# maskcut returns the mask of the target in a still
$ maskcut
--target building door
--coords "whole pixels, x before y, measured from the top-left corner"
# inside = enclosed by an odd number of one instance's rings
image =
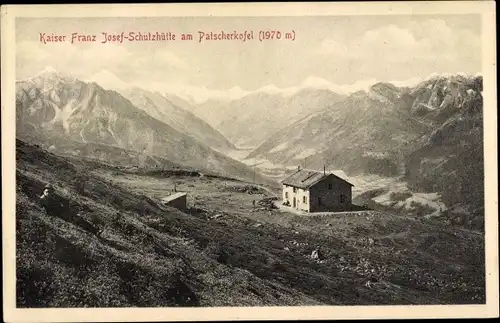
[[[296,208],[296,197],[293,197],[293,207]]]

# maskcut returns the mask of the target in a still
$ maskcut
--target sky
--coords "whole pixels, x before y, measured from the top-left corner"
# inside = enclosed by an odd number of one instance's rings
[[[131,84],[155,90],[176,92],[202,101],[208,98],[220,96],[236,97],[253,91],[290,92],[303,87],[326,87],[339,92],[351,92],[380,81],[411,85],[433,74],[456,73],[476,74],[481,72],[481,23],[479,15],[399,16],[386,16],[261,17],[181,17],[115,18],[20,18],[16,19],[16,78],[23,79],[33,76],[48,66],[62,73],[66,73],[83,80],[94,80],[110,87],[119,87]],[[109,34],[148,32],[176,33],[177,41],[145,42],[101,43],[103,31]],[[199,32],[254,32],[254,39],[243,42],[239,40],[199,41]],[[276,29],[283,34],[280,40],[258,41],[258,32]],[[40,42],[40,33],[66,36],[67,42]],[[96,42],[70,42],[72,33],[83,35],[96,35]],[[181,33],[192,33],[192,41],[179,41]],[[295,40],[285,40],[284,34],[294,31]]]

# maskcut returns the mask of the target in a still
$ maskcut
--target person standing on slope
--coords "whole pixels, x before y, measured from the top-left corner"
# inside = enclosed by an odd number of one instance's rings
[[[43,193],[40,197],[40,203],[45,210],[48,215],[58,217],[64,220],[72,223],[89,232],[98,236],[100,236],[103,230],[98,228],[87,221],[72,210],[67,202],[56,194],[54,189],[51,184],[47,184],[44,188]]]

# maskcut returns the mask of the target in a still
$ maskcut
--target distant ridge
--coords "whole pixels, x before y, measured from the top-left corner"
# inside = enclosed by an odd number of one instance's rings
[[[135,151],[153,160],[157,157],[164,158],[173,163],[185,166],[211,170],[218,173],[249,180],[254,179],[254,171],[247,166],[214,150],[205,144],[153,117],[137,107],[117,92],[106,90],[96,83],[87,83],[56,72],[52,69],[48,69],[39,75],[29,79],[16,82],[16,137],[20,139],[29,138],[54,147],[65,146],[65,153],[72,153],[69,146],[73,142],[96,144]],[[255,179],[263,183],[272,183],[258,173]],[[75,145],[75,153],[79,148]]]

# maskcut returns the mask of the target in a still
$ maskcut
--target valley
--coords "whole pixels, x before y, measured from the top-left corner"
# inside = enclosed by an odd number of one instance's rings
[[[484,302],[484,240],[481,234],[456,226],[450,226],[431,218],[397,215],[390,212],[372,211],[326,217],[299,216],[265,208],[265,203],[252,204],[253,199],[261,202],[273,197],[273,188],[263,189],[238,180],[192,173],[129,172],[117,167],[60,157],[17,140],[17,166],[16,215],[18,254],[17,303],[19,307],[224,306],[406,304],[478,304]],[[45,215],[36,201],[45,182],[51,182],[62,197],[84,217],[106,228],[101,237],[96,237],[61,219]],[[180,211],[159,203],[159,198],[170,193],[175,183],[176,189],[188,192],[188,210]],[[311,251],[319,246],[324,254],[324,260],[318,262],[310,257]]]
[[[231,175],[248,179],[254,177],[253,171],[243,164],[208,146],[203,140],[209,140],[215,148],[222,151],[232,149],[232,145],[207,124],[186,111],[173,105],[163,97],[146,91],[139,91],[138,95],[130,95],[142,108],[138,108],[128,99],[114,91],[104,89],[94,82],[87,83],[50,69],[43,71],[34,77],[16,83],[16,137],[35,144],[40,144],[65,154],[73,154],[79,157],[97,159],[101,154],[96,155],[85,149],[86,145],[103,148],[108,147],[113,153],[104,153],[100,159],[105,162],[108,157],[120,159],[130,151],[136,152],[133,160],[140,162],[144,160],[154,161],[158,158],[156,166],[161,167],[166,159],[168,165],[174,164],[211,170],[223,175]],[[258,173],[255,179],[262,183],[270,182]]]
[[[34,77],[16,83],[16,201],[18,288],[17,302],[20,307],[243,306],[446,304],[479,304],[485,301],[484,262],[484,203],[482,141],[482,77],[436,76],[411,88],[376,82],[367,90],[344,96],[325,89],[304,89],[292,94],[254,93],[229,101],[208,100],[196,105],[175,95],[138,88],[105,89],[95,82],[84,82],[48,69]],[[293,213],[273,206],[281,204],[281,181],[299,167],[332,173],[352,183],[353,203],[366,211],[322,215]],[[65,220],[44,214],[37,200],[47,182],[84,218],[105,228],[101,237],[94,236]],[[161,204],[161,199],[175,192],[187,193],[187,208],[177,209]],[[319,247],[324,259],[313,259],[310,254]]]
[[[253,93],[236,100],[227,101],[220,101],[208,100],[191,109],[201,118],[204,119],[223,134],[238,147],[257,147],[276,132],[315,111],[320,110],[343,99],[344,96],[325,89],[303,89],[294,94],[285,96],[279,93]]]

